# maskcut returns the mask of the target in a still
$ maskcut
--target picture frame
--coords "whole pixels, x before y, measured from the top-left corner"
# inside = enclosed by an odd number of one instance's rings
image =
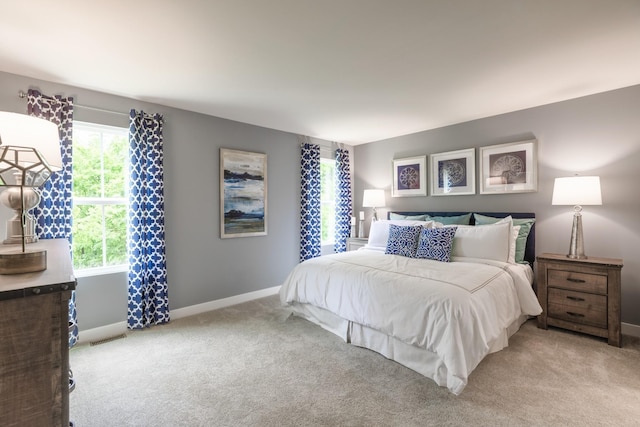
[[[267,154],[220,148],[220,228],[221,238],[228,238],[262,236],[267,235]]]
[[[434,196],[470,195],[476,194],[475,157],[475,148],[470,149],[466,149],[440,153],[430,155],[431,180],[430,181],[430,194]]]
[[[426,160],[426,155],[393,160],[393,176],[392,197],[405,197],[426,196],[427,192],[426,171],[427,167]]]
[[[482,147],[480,147],[480,194],[499,194],[533,192],[537,191],[537,139]]]

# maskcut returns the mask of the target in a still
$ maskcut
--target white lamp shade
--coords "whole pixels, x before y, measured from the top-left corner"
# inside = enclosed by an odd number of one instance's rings
[[[363,207],[385,207],[385,197],[384,190],[380,189],[365,189],[363,197]]]
[[[62,169],[62,162],[58,126],[54,123],[47,120],[21,114],[9,112],[0,112],[0,145],[5,146],[27,147],[37,149],[54,172]],[[34,156],[33,162],[38,162],[36,156]],[[26,163],[32,160],[25,158]]]
[[[552,200],[552,205],[602,205],[600,179],[598,176],[576,176],[572,177],[563,177],[555,179]]]

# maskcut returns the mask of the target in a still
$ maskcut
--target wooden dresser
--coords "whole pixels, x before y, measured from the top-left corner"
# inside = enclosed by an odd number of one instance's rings
[[[537,257],[537,292],[539,301],[544,311],[538,317],[538,327],[546,329],[548,325],[607,338],[609,345],[621,347],[621,269],[624,262],[620,259],[590,257],[586,259],[569,259],[565,255],[545,253]]]
[[[68,242],[64,239],[51,239],[27,245],[27,249],[47,249],[47,269],[41,272],[12,275],[0,275],[0,426],[6,427],[13,426],[69,426],[69,344],[68,301],[76,284],[71,263]],[[0,245],[0,252],[20,250],[20,245]]]

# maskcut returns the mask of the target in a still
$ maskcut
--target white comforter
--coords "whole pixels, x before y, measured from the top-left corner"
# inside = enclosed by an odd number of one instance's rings
[[[487,354],[502,347],[492,348],[496,341],[504,338],[505,330],[522,315],[539,315],[542,310],[531,287],[532,275],[530,267],[480,259],[460,258],[448,263],[385,254],[375,251],[362,250],[320,257],[303,262],[294,268],[279,291],[283,305],[298,303],[310,304],[327,310],[345,319],[384,333],[405,343],[438,354],[447,369],[447,387],[458,395],[466,385],[468,376]]]

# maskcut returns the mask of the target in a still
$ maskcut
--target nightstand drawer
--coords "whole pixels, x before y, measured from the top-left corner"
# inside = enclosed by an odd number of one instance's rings
[[[607,297],[603,295],[599,295],[575,292],[561,289],[550,288],[548,296],[549,297],[548,314],[550,317],[557,318],[577,323],[587,324],[599,327],[607,327]]]
[[[588,292],[606,295],[607,293],[607,275],[602,275],[592,274],[561,270],[549,269],[548,272],[547,282],[548,287],[555,287],[574,290],[582,292]]]

